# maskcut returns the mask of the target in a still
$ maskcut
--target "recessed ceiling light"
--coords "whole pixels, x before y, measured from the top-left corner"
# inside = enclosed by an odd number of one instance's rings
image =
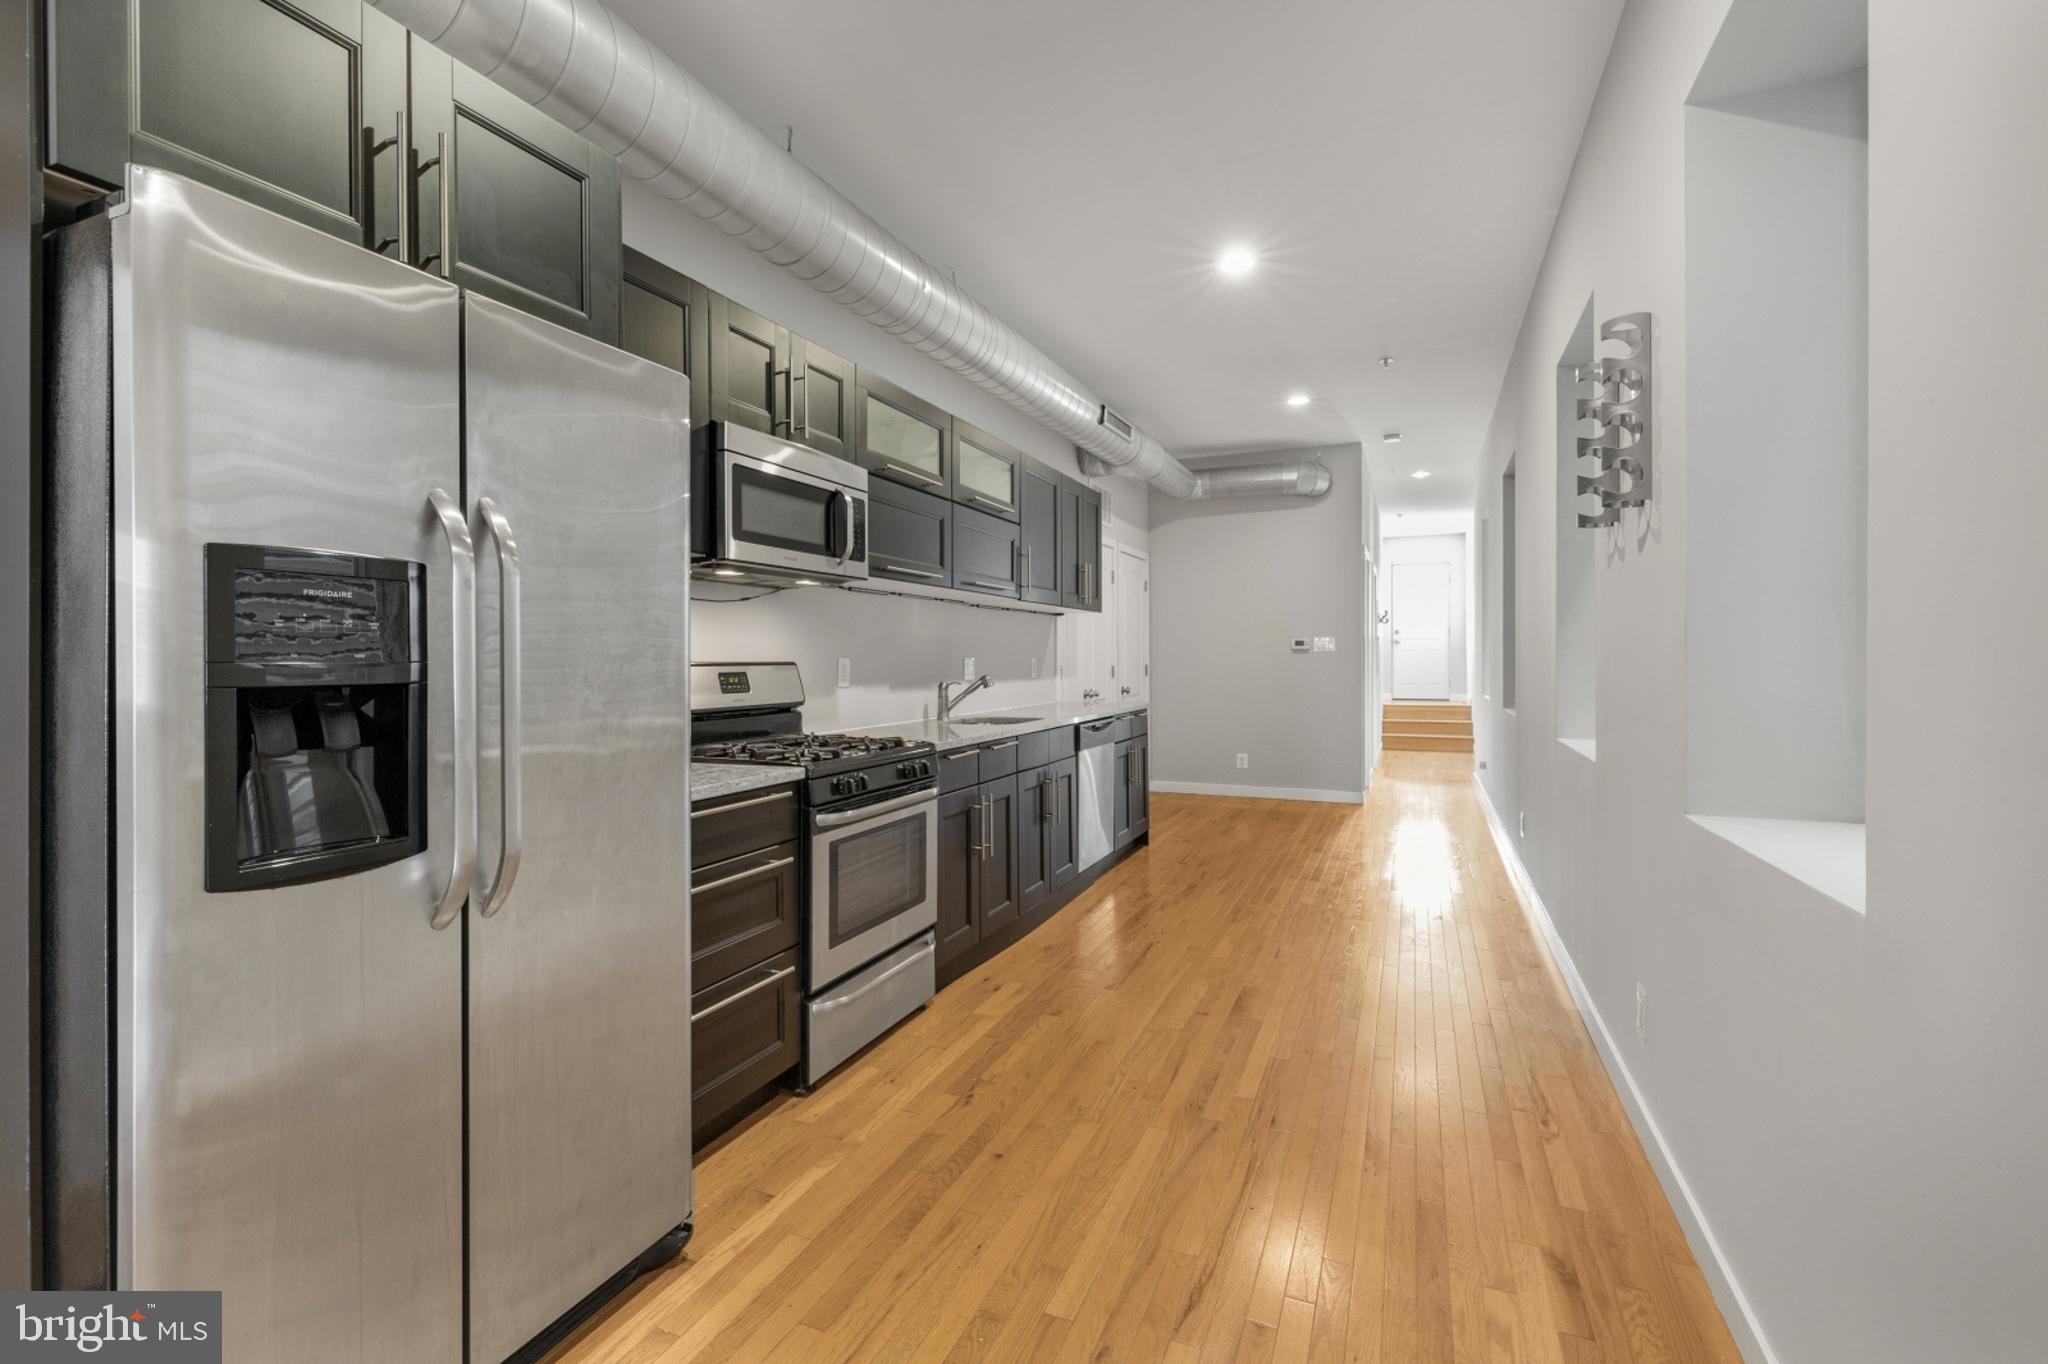
[[[1417,470],[1410,476],[1415,479],[1426,479],[1431,476],[1430,471],[1424,470]]]
[[[1248,246],[1235,246],[1225,250],[1216,262],[1217,269],[1223,274],[1230,277],[1239,277],[1247,274],[1253,270],[1257,263],[1256,253]]]
[[[1390,354],[1379,356],[1378,363],[1381,368],[1391,368],[1395,362],[1395,358]]]
[[[1285,401],[1287,406],[1294,407],[1306,406],[1311,400],[1308,394],[1298,392],[1288,395]]]
[[[1384,444],[1392,445],[1401,443],[1403,437],[1401,432],[1396,431],[1383,434],[1382,439]]]

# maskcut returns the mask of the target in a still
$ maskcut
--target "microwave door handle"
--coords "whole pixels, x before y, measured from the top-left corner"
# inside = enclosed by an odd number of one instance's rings
[[[453,736],[453,769],[451,775],[451,812],[450,865],[446,885],[435,895],[430,927],[443,931],[455,920],[470,889],[475,866],[477,834],[477,765],[475,712],[474,549],[463,514],[454,499],[438,487],[429,494],[430,507],[446,539],[450,560],[450,665],[446,673],[451,702]]]
[[[853,557],[855,517],[854,499],[850,494],[840,493],[844,513],[844,524],[842,548],[839,558],[843,562]],[[806,395],[806,412],[808,415],[808,389]]]
[[[523,732],[521,626],[521,577],[518,553],[507,517],[489,496],[478,499],[477,510],[494,543],[501,579],[500,648],[501,844],[498,865],[488,887],[481,888],[480,915],[492,918],[508,899],[519,870],[523,852],[522,794],[523,790]]]

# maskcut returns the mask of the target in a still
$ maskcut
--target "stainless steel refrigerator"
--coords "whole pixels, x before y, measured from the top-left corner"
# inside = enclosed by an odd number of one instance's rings
[[[500,1361],[685,1236],[692,1209],[689,1055],[687,379],[165,172],[135,169],[119,208],[54,240],[46,661],[50,705],[45,1197],[53,1284],[222,1290],[227,1358],[246,1361]]]

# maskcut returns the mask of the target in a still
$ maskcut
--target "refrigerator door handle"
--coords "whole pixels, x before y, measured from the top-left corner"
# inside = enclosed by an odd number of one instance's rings
[[[475,867],[477,834],[477,754],[475,713],[474,548],[463,515],[455,500],[439,487],[429,494],[429,502],[447,540],[450,562],[451,665],[447,672],[453,720],[453,770],[451,774],[452,833],[450,867],[446,885],[436,896],[431,926],[441,931],[454,921],[469,891]]]
[[[507,517],[489,496],[478,499],[477,510],[495,545],[501,584],[499,672],[500,676],[501,838],[499,861],[489,886],[481,891],[480,916],[490,918],[504,905],[516,880],[523,852],[522,790],[523,786],[523,734],[521,626],[521,579],[518,553]]]

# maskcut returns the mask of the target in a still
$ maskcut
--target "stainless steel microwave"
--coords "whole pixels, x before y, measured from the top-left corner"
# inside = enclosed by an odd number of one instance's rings
[[[856,581],[868,578],[868,475],[854,463],[745,427],[714,421],[702,429],[693,451],[694,543],[701,556],[692,570],[700,578],[788,586]]]

